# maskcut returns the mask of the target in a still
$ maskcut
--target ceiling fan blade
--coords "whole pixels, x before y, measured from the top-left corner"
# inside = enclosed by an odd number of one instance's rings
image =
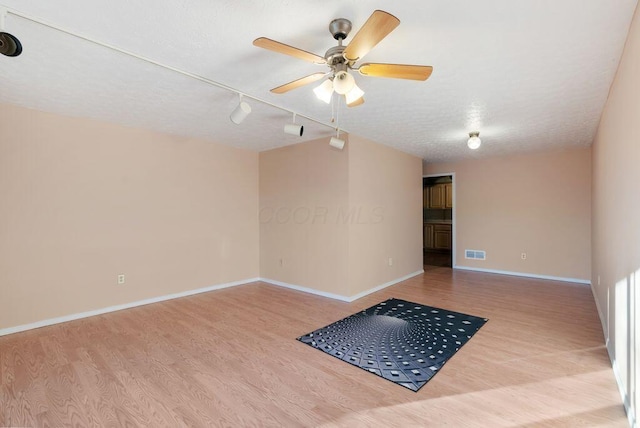
[[[356,107],[360,105],[364,104],[365,101],[363,97],[361,97],[359,98],[353,102],[349,104],[347,104],[347,107]]]
[[[383,77],[404,79],[417,80],[421,80],[423,81],[429,78],[434,68],[430,66],[395,64],[369,63],[365,63],[360,66],[358,70],[363,76]]]
[[[318,72],[296,80],[290,82],[275,88],[271,89],[271,92],[278,94],[282,94],[299,87],[316,81],[322,79],[327,73],[322,72]]]
[[[354,37],[344,51],[343,55],[349,61],[356,61],[362,58],[376,45],[400,24],[400,20],[394,16],[386,12],[376,9],[373,13]]]
[[[314,63],[325,64],[326,62],[325,58],[315,54],[290,46],[265,37],[261,37],[254,40],[253,43],[255,46],[283,54],[291,56]]]

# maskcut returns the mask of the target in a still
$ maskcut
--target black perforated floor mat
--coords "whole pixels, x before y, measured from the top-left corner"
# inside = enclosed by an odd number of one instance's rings
[[[298,340],[335,357],[412,390],[417,391],[434,376],[437,372],[488,320],[486,319],[392,298],[298,338]]]

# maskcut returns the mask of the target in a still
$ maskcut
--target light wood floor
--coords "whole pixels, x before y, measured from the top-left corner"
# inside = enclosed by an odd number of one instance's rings
[[[589,286],[469,272],[455,272],[447,268],[430,268],[425,274],[349,304],[259,283],[207,293],[11,335],[0,338],[0,426],[142,426],[149,427],[208,426],[400,426],[439,427],[628,426],[603,342],[603,335]],[[390,297],[395,297],[489,318],[489,322],[417,394],[295,341],[297,337]]]

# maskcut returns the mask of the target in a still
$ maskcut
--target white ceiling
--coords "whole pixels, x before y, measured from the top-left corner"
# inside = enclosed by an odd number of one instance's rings
[[[331,107],[317,100],[312,92],[313,84],[282,95],[271,94],[268,89],[327,68],[252,46],[252,41],[262,35],[321,55],[335,43],[327,28],[332,18],[349,18],[355,26],[347,43],[375,9],[386,10],[399,18],[402,24],[367,55],[365,61],[432,65],[435,71],[426,82],[356,76],[357,83],[365,92],[366,103],[354,109],[339,109],[339,125],[347,131],[419,156],[430,163],[591,144],[620,57],[637,0],[484,0],[359,1],[223,0],[84,0],[0,0],[0,4],[66,29],[229,86],[247,94],[328,123],[332,118]],[[254,112],[240,125],[233,125],[228,116],[238,102],[238,95],[11,14],[4,29],[21,39],[25,52],[17,58],[0,57],[0,101],[73,116],[89,117],[186,136],[202,137],[235,146],[259,151],[334,134],[330,128],[298,118],[305,127],[304,138],[282,134],[282,126],[292,119],[290,114],[249,99]],[[467,133],[478,129],[484,145],[475,153],[466,148]]]

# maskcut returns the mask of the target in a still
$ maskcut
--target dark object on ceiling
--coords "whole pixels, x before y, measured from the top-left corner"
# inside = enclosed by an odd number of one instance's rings
[[[4,32],[0,32],[0,53],[6,56],[15,57],[19,56],[22,52],[22,46],[18,38],[9,33]]]

